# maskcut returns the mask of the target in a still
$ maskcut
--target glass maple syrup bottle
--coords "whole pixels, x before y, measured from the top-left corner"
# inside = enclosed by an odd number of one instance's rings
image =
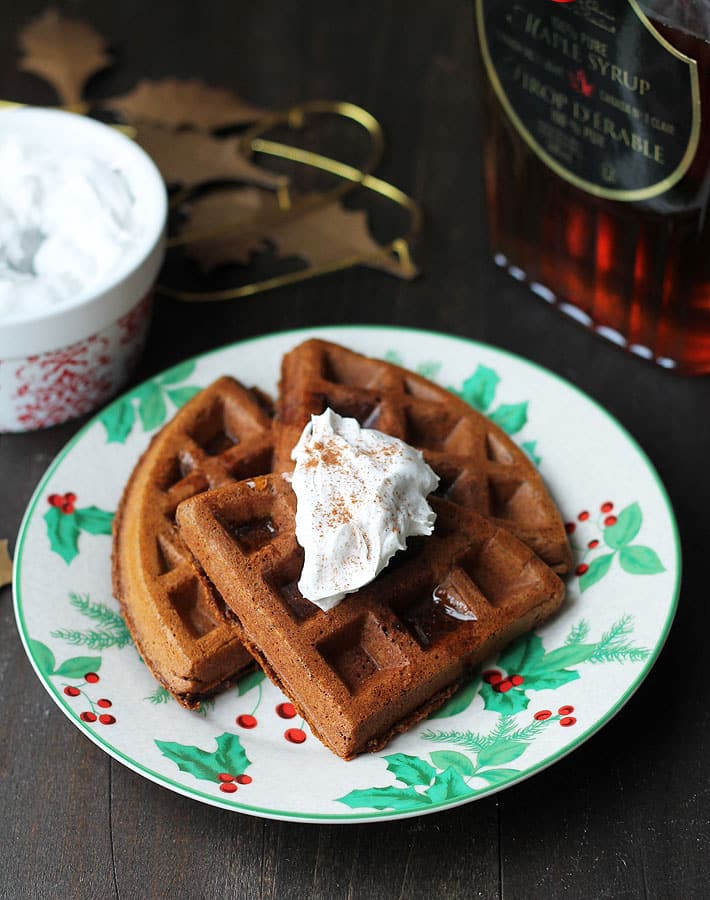
[[[484,153],[490,239],[496,262],[546,300],[607,339],[666,368],[687,374],[710,373],[710,0],[475,0],[480,53],[485,73],[484,97],[487,125]]]

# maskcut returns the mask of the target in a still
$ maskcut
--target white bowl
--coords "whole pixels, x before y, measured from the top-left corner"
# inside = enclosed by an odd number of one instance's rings
[[[167,196],[163,180],[153,161],[137,144],[115,129],[94,120],[63,111],[23,107],[0,112],[0,139],[11,136],[30,143],[77,150],[109,163],[122,171],[134,196],[136,213],[142,229],[135,243],[105,279],[57,310],[0,324],[0,432],[22,431],[54,425],[91,411],[119,389],[127,379],[141,354],[150,319],[153,287],[164,258],[167,211]]]

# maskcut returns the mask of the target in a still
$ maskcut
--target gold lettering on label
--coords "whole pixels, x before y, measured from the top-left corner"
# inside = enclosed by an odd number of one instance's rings
[[[651,83],[647,80],[640,77],[617,65],[613,64],[594,53],[590,52],[587,56],[588,63],[591,69],[609,80],[622,86],[633,92],[643,96],[651,90]]]
[[[568,97],[563,93],[542,82],[537,78],[531,75],[520,67],[518,67],[515,78],[519,81],[522,88],[532,95],[537,97],[550,105],[554,108],[560,110],[564,109],[568,103]]]

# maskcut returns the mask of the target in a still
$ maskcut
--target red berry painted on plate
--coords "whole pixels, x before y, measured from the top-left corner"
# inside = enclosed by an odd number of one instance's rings
[[[252,777],[248,775],[244,774],[239,774],[236,779],[237,782],[242,785],[246,785],[252,783]]]
[[[560,725],[563,727],[569,727],[574,725],[577,721],[575,717],[569,716],[560,719]]]
[[[502,693],[506,693],[513,687],[511,680],[505,679],[498,684],[493,687],[498,692]]]
[[[540,710],[534,714],[534,719],[538,721],[544,721],[552,717],[552,712],[549,710]]]
[[[298,744],[302,744],[306,740],[306,736],[305,732],[301,729],[297,728],[292,728],[287,730],[284,734],[285,739],[292,743]]]
[[[579,521],[587,521],[590,517],[590,512],[585,510],[579,513],[578,516]]]
[[[237,776],[227,773],[219,773],[217,776],[218,781],[226,783],[235,781]]]
[[[102,708],[109,708],[112,706],[112,702],[109,699],[105,698],[101,698],[97,701],[97,705]]]
[[[295,707],[290,703],[281,703],[276,707],[276,711],[279,717],[286,719],[290,719],[294,718],[297,714]]]
[[[573,522],[569,522],[565,524],[565,529],[567,534],[573,534],[576,529],[576,524]]]
[[[69,492],[64,495],[64,501],[67,502],[71,503],[75,503],[77,496],[74,492]]]
[[[617,517],[613,515],[608,515],[604,520],[604,526],[609,527],[615,525],[617,522]]]
[[[601,505],[600,509],[602,513],[608,513],[612,511],[614,504],[608,500]]]
[[[82,721],[91,723],[95,722],[97,718],[96,714],[90,711],[85,711],[80,714],[80,718]]]
[[[243,714],[237,717],[236,722],[238,725],[244,728],[249,729],[256,727],[257,723],[257,719],[253,715],[247,714]]]
[[[48,503],[52,506],[56,507],[61,505],[63,501],[62,496],[55,493],[48,495]]]
[[[519,674],[515,674],[510,677],[510,680],[513,686],[518,686],[524,683],[524,677]]]
[[[581,576],[585,574],[589,569],[589,565],[585,563],[581,563],[576,567],[575,571],[576,575]]]
[[[226,793],[232,793],[237,792],[238,788],[236,784],[232,782],[226,782],[220,784],[220,791]]]
[[[591,549],[595,549],[599,544],[599,540],[597,539],[593,539],[588,542],[588,548]]]
[[[116,720],[114,716],[109,714],[103,714],[99,716],[99,722],[104,725],[110,725],[115,724]]]
[[[98,674],[94,672],[89,672],[84,675],[85,682],[93,684],[99,682],[100,679]]]
[[[503,677],[501,672],[497,670],[489,670],[484,672],[482,677],[484,681],[492,685],[495,685],[502,681]]]
[[[561,716],[568,716],[575,711],[573,705],[563,705],[558,710],[558,714]]]
[[[64,689],[64,694],[71,697],[75,697],[80,694],[80,690],[73,686],[66,686]]]

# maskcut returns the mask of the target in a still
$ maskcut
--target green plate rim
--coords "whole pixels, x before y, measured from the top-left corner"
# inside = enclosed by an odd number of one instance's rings
[[[540,364],[507,350],[476,340],[433,330],[389,325],[359,325],[335,325],[283,330],[240,340],[190,357],[186,360],[195,362],[228,350],[278,337],[317,337],[324,332],[352,333],[379,330],[454,340],[468,348],[494,352],[539,371],[591,403],[632,446],[651,474],[665,503],[673,534],[676,575],[670,607],[657,642],[636,678],[626,691],[602,718],[598,719],[569,744],[510,780],[480,791],[472,797],[432,804],[430,808],[407,811],[338,814],[285,811],[248,805],[235,801],[226,801],[180,783],[128,757],[86,726],[63,701],[60,692],[41,671],[31,651],[23,612],[20,583],[25,535],[36,506],[48,481],[54,472],[84,435],[97,424],[100,415],[120,402],[125,394],[120,395],[95,415],[64,445],[40,479],[24,514],[17,537],[13,573],[13,590],[15,618],[24,649],[41,683],[65,715],[94,743],[123,765],[159,785],[186,797],[199,800],[213,806],[269,819],[316,824],[354,824],[397,820],[439,812],[479,800],[519,783],[549,767],[575,750],[605,726],[627,703],[648,675],[663,649],[677,611],[682,577],[682,560],[679,533],[674,510],[667,491],[656,469],[639,443],[617,419],[592,397],[566,379]],[[140,384],[146,384],[161,375],[159,371]]]

